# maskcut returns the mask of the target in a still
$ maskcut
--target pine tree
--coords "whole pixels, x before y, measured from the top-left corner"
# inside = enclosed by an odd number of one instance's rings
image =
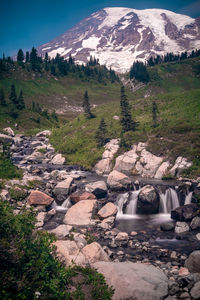
[[[87,90],[86,90],[84,94],[84,97],[82,107],[83,107],[86,118],[87,118],[89,119],[94,117],[94,116],[91,111],[89,100],[89,98]]]
[[[23,96],[23,92],[21,89],[20,94],[18,98],[18,103],[17,107],[20,111],[21,110],[25,109],[25,105]]]
[[[153,128],[156,128],[158,126],[157,117],[158,110],[157,105],[155,101],[153,101],[152,106],[152,114]]]
[[[14,104],[17,108],[18,102],[17,96],[16,93],[15,86],[16,85],[12,84],[10,93],[9,98],[12,104]]]
[[[121,98],[120,102],[121,114],[120,122],[122,127],[122,132],[131,131],[129,130],[135,131],[137,123],[132,120],[131,112],[131,108],[128,101],[126,96],[125,93],[124,86],[122,86],[121,89]]]
[[[24,58],[24,54],[22,50],[23,49],[19,49],[18,53],[17,54],[17,61],[21,66],[23,64]]]
[[[2,106],[6,106],[6,103],[5,96],[3,88],[1,88],[0,93],[0,105]]]
[[[97,144],[98,147],[100,147],[104,145],[106,142],[107,140],[106,133],[107,135],[106,124],[103,117],[100,122],[99,126],[96,132],[95,137]]]
[[[149,79],[149,74],[146,67],[142,62],[136,61],[133,65],[130,70],[130,79],[135,78],[135,79],[144,83],[148,83]],[[157,57],[158,59],[158,56]],[[156,59],[155,60],[156,62]]]
[[[40,67],[39,62],[40,62],[38,58],[37,51],[33,46],[30,54],[30,61],[32,70],[34,71],[38,70],[36,71],[40,71]]]
[[[26,51],[25,63],[26,62],[27,64],[30,60],[30,56],[28,51]]]

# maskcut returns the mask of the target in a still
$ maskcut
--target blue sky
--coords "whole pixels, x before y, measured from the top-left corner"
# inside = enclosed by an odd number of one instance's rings
[[[81,1],[73,0],[4,0],[0,2],[0,57],[4,52],[6,56],[13,55],[21,48],[25,51],[31,49],[32,46],[38,46],[47,42],[59,35],[63,33],[68,29],[72,27],[81,20],[96,11],[105,7],[123,6],[137,9],[154,8],[161,8],[171,10],[178,13],[182,13],[192,17],[196,17],[200,16],[200,0],[196,1],[182,0],[167,0],[159,1],[155,0],[149,1],[137,0],[83,0]]]

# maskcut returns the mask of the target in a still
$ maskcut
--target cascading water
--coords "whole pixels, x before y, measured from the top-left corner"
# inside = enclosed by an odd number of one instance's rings
[[[187,204],[191,204],[191,203],[193,192],[189,192],[187,196],[186,194],[185,200],[185,204],[184,202],[185,206]]]
[[[141,190],[139,190],[131,192],[129,200],[129,204],[127,206],[126,210],[126,214],[130,215],[134,215],[136,214],[137,204],[138,195],[140,191]]]
[[[177,194],[175,190],[171,188],[170,188],[166,190],[165,194],[160,193],[160,208],[159,212],[162,213],[166,214],[172,212],[170,211],[180,206],[179,200]]]
[[[69,197],[60,205],[57,204],[56,201],[53,202],[51,207],[56,209],[58,211],[67,211],[68,209],[71,205],[70,197]]]
[[[118,212],[117,215],[118,217],[123,215],[123,207],[126,202],[127,202],[129,195],[129,193],[123,193],[125,194],[120,194],[117,199],[116,203],[118,208]]]

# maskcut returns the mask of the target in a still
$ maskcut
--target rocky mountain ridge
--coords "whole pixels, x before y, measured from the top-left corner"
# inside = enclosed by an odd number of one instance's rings
[[[191,51],[200,48],[200,18],[194,19],[188,16],[177,14],[168,10],[158,9],[153,9],[137,10],[129,8],[119,7],[108,7],[94,13],[60,36],[45,44],[38,47],[39,54],[43,55],[47,52],[50,57],[55,57],[57,53],[66,58],[72,55],[76,62],[80,64],[88,62],[90,56],[95,56],[101,64],[113,69],[118,72],[123,73],[129,70],[131,65],[135,60],[139,60],[145,62],[150,56],[163,55],[170,52],[179,53],[186,51]]]

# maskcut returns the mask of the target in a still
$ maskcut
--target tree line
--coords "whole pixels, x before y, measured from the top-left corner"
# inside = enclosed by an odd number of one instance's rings
[[[100,66],[99,60],[91,56],[89,62],[85,65],[81,65],[75,64],[74,60],[71,55],[66,59],[59,54],[56,55],[55,58],[49,58],[47,51],[43,59],[40,55],[39,57],[36,47],[32,47],[32,49],[30,52],[28,51],[24,54],[23,50],[19,49],[17,56],[17,64],[28,71],[32,71],[41,73],[43,72],[47,72],[54,76],[67,76],[68,74],[72,74],[77,77],[84,80],[90,80],[92,79],[97,81],[100,83],[106,83],[106,81],[117,82],[120,80],[114,71],[115,70],[109,69],[105,66]],[[4,58],[0,60],[0,72],[8,71],[10,66],[15,65],[11,57]]]

